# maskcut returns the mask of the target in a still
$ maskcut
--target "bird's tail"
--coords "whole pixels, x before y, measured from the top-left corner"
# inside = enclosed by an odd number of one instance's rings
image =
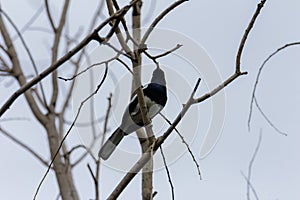
[[[107,160],[111,155],[115,149],[118,144],[120,143],[124,136],[124,132],[119,128],[114,131],[114,132],[104,144],[101,148],[98,154],[98,156],[105,160]]]

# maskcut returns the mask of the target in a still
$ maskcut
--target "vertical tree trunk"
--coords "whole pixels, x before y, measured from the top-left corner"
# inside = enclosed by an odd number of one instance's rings
[[[79,200],[78,193],[77,193],[73,179],[72,173],[68,157],[64,157],[59,153],[54,161],[53,166],[55,172],[56,178],[60,191],[60,195],[63,200]],[[46,130],[48,135],[49,147],[51,155],[52,159],[56,153],[60,143],[59,137],[57,129],[55,125],[55,116],[51,114],[50,116],[49,114],[49,121],[46,126]]]
[[[151,157],[147,164],[144,167],[142,171],[142,199],[145,200],[152,200],[153,178],[153,158]],[[132,19],[133,23],[132,28],[133,26],[133,37],[138,44],[140,43],[141,37],[141,13],[142,1],[138,1],[133,7]],[[134,48],[137,62],[133,62],[133,65],[134,75],[140,79],[141,75],[141,69],[142,59],[138,49],[139,47],[135,46]],[[145,153],[149,146],[151,144],[149,140],[145,140],[145,138],[147,138],[145,133],[140,131],[137,131],[138,136],[139,136],[142,149],[142,153]],[[135,89],[139,86],[137,86],[135,81],[133,81],[133,88]]]

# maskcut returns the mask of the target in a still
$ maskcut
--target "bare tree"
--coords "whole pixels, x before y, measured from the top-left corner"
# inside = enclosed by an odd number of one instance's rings
[[[44,158],[28,145],[18,139],[0,125],[0,131],[5,135],[36,157],[47,169],[36,190],[34,197],[35,200],[44,181],[50,171],[54,171],[59,189],[59,196],[63,199],[79,199],[78,189],[74,185],[73,168],[87,156],[91,156],[96,167],[94,171],[89,163],[88,169],[93,179],[95,187],[95,199],[99,199],[100,168],[101,160],[90,152],[96,141],[102,136],[102,145],[106,134],[113,94],[109,96],[107,110],[101,121],[91,117],[91,122],[87,125],[93,127],[99,121],[103,122],[103,130],[100,135],[93,129],[93,142],[88,146],[81,145],[67,146],[66,141],[71,130],[78,125],[77,120],[81,110],[85,103],[92,103],[94,97],[105,82],[110,64],[116,62],[125,67],[132,75],[132,88],[138,88],[136,92],[146,130],[136,131],[141,143],[142,154],[140,158],[111,193],[108,199],[117,199],[122,192],[139,171],[142,170],[142,198],[146,200],[153,199],[153,156],[172,133],[176,130],[184,142],[183,138],[175,128],[192,106],[211,98],[239,77],[247,74],[241,67],[242,54],[248,37],[266,1],[262,0],[258,5],[246,28],[239,45],[233,74],[226,79],[209,92],[197,97],[195,95],[200,84],[201,78],[197,80],[188,100],[173,122],[165,118],[170,124],[168,130],[161,136],[156,138],[152,128],[141,84],[141,73],[143,69],[143,57],[150,59],[155,65],[159,66],[158,59],[167,56],[181,47],[179,44],[164,53],[154,56],[148,50],[147,40],[160,21],[166,18],[168,14],[187,1],[183,0],[176,1],[163,10],[152,22],[145,33],[141,33],[142,9],[142,0],[136,0],[129,1],[122,8],[116,0],[100,1],[86,31],[86,35],[81,41],[77,41],[77,34],[71,36],[68,31],[68,15],[70,11],[70,0],[65,0],[62,6],[60,15],[57,20],[53,16],[51,7],[48,0],[45,0],[43,6],[34,14],[32,19],[20,30],[5,10],[1,6],[0,25],[2,40],[0,45],[1,53],[0,76],[13,77],[20,87],[17,91],[9,96],[7,101],[3,103],[0,109],[0,118],[4,115],[19,97],[24,97],[37,123],[41,125],[47,135],[50,155],[49,159]],[[41,71],[34,58],[22,33],[27,30],[41,12],[47,18],[48,22],[49,41],[52,41],[50,54],[51,60],[47,68]],[[81,103],[74,118],[70,120],[67,111],[77,78],[77,77],[99,64],[105,67],[104,74],[100,82]],[[107,46],[115,52],[115,56],[99,63],[92,63],[86,70],[78,71],[84,59],[88,60],[89,56],[86,50],[92,41],[96,41],[100,45]],[[33,78],[26,76],[26,66],[22,63],[18,52],[20,48],[24,48],[34,72]],[[66,63],[73,68],[71,78],[59,77],[59,71]],[[79,159],[72,163],[70,155],[78,148],[82,148],[86,150]],[[104,4],[110,16],[98,23]],[[17,45],[13,36],[14,31],[21,42],[21,46]],[[109,42],[114,36],[120,45],[114,46]],[[45,80],[46,76],[51,76],[51,85],[47,87]],[[58,95],[63,87],[67,88],[66,95]],[[174,194],[172,182],[169,175],[169,180],[172,190],[172,198]],[[195,163],[199,167],[192,153],[189,149]],[[130,32],[129,24],[131,24],[133,32]],[[39,31],[46,31],[40,27]],[[168,175],[169,171],[165,162]],[[46,87],[50,92],[46,93]],[[61,47],[65,46],[65,50]]]

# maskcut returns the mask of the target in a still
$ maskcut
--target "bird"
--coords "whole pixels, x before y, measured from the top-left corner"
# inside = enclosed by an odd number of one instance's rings
[[[121,141],[123,137],[137,130],[145,125],[143,121],[137,95],[135,94],[132,99],[132,100],[126,108],[123,114],[121,125],[116,129],[104,144],[99,151],[98,156],[100,159],[100,156],[103,160],[107,160],[111,155],[117,146]],[[152,119],[163,109],[166,104],[167,100],[167,93],[166,82],[165,78],[164,71],[158,67],[156,67],[152,74],[151,82],[146,86],[143,89],[144,96],[149,118]]]

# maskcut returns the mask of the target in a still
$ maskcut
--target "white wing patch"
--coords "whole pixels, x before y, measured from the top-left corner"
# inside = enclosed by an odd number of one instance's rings
[[[139,104],[138,103],[134,110],[131,114],[133,116],[137,115],[140,108]]]
[[[156,115],[157,115],[159,111],[163,108],[161,105],[157,104],[153,101],[147,97],[145,97],[145,102],[146,100],[148,107],[149,105],[148,115],[149,113],[149,118],[151,119]]]
[[[145,97],[145,101],[148,106],[148,111],[149,117],[151,120],[154,116],[158,114],[158,112],[162,110],[163,106],[160,105],[155,103],[154,101],[151,101],[151,99],[147,97]],[[140,107],[138,103],[134,110],[131,114],[133,116],[137,115],[139,111]]]

